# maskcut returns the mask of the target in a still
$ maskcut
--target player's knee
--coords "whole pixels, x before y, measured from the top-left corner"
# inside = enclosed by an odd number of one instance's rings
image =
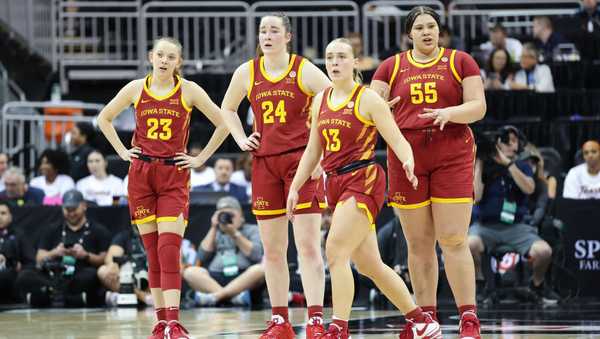
[[[465,234],[450,234],[448,235],[442,235],[438,240],[440,247],[447,249],[452,249],[459,248],[466,245],[467,239],[467,235]]]
[[[313,261],[322,260],[321,253],[321,249],[318,243],[315,243],[307,241],[302,241],[304,242],[298,243],[298,253],[302,260],[307,261]]]
[[[160,264],[160,271],[165,272],[172,273],[179,272],[180,268],[180,251],[182,239],[180,235],[173,233],[163,233],[159,235],[158,244],[158,257]]]

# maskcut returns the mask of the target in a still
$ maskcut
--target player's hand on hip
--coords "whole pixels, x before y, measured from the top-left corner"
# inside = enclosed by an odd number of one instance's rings
[[[401,99],[400,96],[397,96],[395,97],[389,101],[387,103],[390,108],[393,108],[400,100]]]
[[[296,208],[298,202],[299,196],[297,191],[295,190],[291,190],[291,188],[288,194],[286,206],[286,213],[289,220],[293,222],[294,216],[294,212]]]
[[[127,151],[119,155],[122,160],[131,162],[133,158],[139,158],[139,156],[142,152],[141,148],[140,148],[136,146],[130,149],[126,150]]]
[[[448,110],[441,108],[424,108],[423,111],[424,113],[418,115],[419,118],[428,119],[434,119],[433,125],[440,125],[440,130],[443,130],[445,125],[450,121],[450,114]]]
[[[411,156],[411,158],[407,160],[403,163],[403,168],[405,172],[407,179],[411,182],[413,189],[417,190],[418,182],[418,178],[415,176],[414,171],[414,160]]]
[[[317,165],[311,175],[311,179],[314,180],[319,179],[323,173],[323,170],[320,164],[318,165]]]
[[[180,152],[181,153],[177,153],[173,160],[176,160],[176,165],[177,167],[186,169],[189,168],[197,168],[202,166],[205,162],[204,160],[199,158],[198,156],[194,157]]]
[[[257,149],[260,145],[260,133],[258,132],[254,132],[249,136],[241,142],[239,146],[242,151],[252,151]]]

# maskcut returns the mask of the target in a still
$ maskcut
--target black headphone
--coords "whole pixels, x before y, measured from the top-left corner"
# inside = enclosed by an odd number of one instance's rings
[[[518,139],[518,146],[517,153],[521,153],[524,149],[525,146],[528,142],[526,137],[516,126],[512,125],[504,125],[499,128],[497,132],[499,136],[500,141],[508,145],[510,133],[512,133],[516,135]]]

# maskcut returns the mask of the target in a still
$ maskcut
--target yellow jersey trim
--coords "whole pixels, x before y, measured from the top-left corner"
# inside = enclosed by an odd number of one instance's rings
[[[288,75],[292,68],[294,64],[296,56],[295,54],[292,54],[289,62],[287,70],[277,77],[275,78],[271,78],[264,67],[264,56],[261,57],[259,61],[260,72],[261,72],[264,78],[270,82],[275,83],[279,82],[281,80]]]
[[[430,201],[429,199],[425,201],[420,203],[413,204],[409,204],[403,205],[393,202],[388,203],[388,206],[397,207],[395,208],[404,209],[416,209],[428,206],[431,204],[431,199]]]
[[[184,99],[183,92],[182,90],[181,99],[181,103],[184,108],[188,113],[192,111],[192,107],[188,106]]]
[[[457,203],[472,203],[473,199],[469,197],[468,199],[467,197],[461,198],[441,198],[431,197],[431,202],[438,203],[448,204]]]
[[[303,86],[302,79],[302,73],[303,67],[305,63],[307,60],[306,59],[302,59],[300,63],[298,68],[297,81],[298,86],[302,92],[308,96],[314,96],[315,94]]]
[[[268,210],[254,210],[253,208],[252,212],[256,215],[267,216],[273,215],[284,214],[286,213],[286,209]]]
[[[421,68],[427,68],[432,66],[436,64],[441,59],[444,54],[445,48],[442,47],[437,57],[431,61],[427,63],[420,63],[413,59],[412,54],[412,50],[407,51],[407,58],[410,64],[411,64],[416,67]]]
[[[455,58],[456,50],[454,50],[451,52],[450,61],[450,66],[452,73],[456,79],[459,83],[462,83],[462,79],[459,75],[456,69],[455,64]]]
[[[249,68],[249,79],[250,81],[247,92],[247,98],[250,99],[250,95],[254,85],[254,60],[250,60],[249,62],[248,60]]]
[[[365,87],[364,87],[358,92],[356,100],[354,106],[354,113],[356,118],[364,124],[368,126],[373,126],[375,125],[373,121],[370,121],[360,114],[359,110],[360,100],[363,93],[365,89]]]
[[[148,223],[155,220],[156,219],[156,215],[152,215],[141,219],[136,219],[132,220],[132,223],[138,225]]]
[[[333,91],[332,87],[327,96],[327,107],[333,111],[338,111],[343,108],[350,102],[359,86],[360,85],[356,82],[349,96],[339,105],[335,107],[331,107],[334,105],[331,102],[330,98]]]
[[[182,81],[180,77],[176,75],[176,77],[178,81],[170,92],[163,96],[156,95],[152,93],[148,87],[148,83],[152,81],[152,76],[148,75],[146,79],[145,81],[144,79],[144,89],[149,96],[156,100],[161,101],[166,99],[170,97],[180,88]]]
[[[393,71],[390,79],[388,83],[390,90],[398,72],[400,65],[400,54],[396,54],[395,57],[395,62]]]

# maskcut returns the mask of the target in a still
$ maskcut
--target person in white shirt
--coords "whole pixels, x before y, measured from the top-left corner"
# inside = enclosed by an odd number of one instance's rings
[[[2,178],[4,173],[6,170],[8,166],[8,156],[6,153],[2,152],[0,152],[0,191],[3,191],[5,188],[4,182]]]
[[[520,64],[522,69],[517,72],[514,77],[514,81],[510,84],[510,88],[514,90],[520,90],[529,89],[543,93],[552,93],[556,91],[553,82],[553,77],[549,66],[542,64],[538,64],[539,52],[534,44],[528,43],[524,46]]]
[[[585,162],[572,168],[568,173],[565,180],[563,192],[563,197],[571,199],[600,199],[600,143],[595,140],[591,140],[584,143],[582,150]]]
[[[205,185],[211,183],[215,181],[215,172],[213,168],[205,164],[199,167],[191,169],[191,185],[192,187]],[[190,156],[197,156],[202,152],[203,148],[200,144],[192,144],[190,148]]]
[[[485,59],[487,60],[491,52],[496,49],[505,49],[510,53],[511,62],[515,63],[520,61],[523,48],[522,43],[518,40],[513,38],[507,37],[507,33],[505,28],[498,22],[490,31],[490,41],[484,43],[480,45],[480,49],[485,53]]]
[[[61,205],[63,194],[71,189],[75,188],[75,184],[72,178],[67,174],[69,171],[69,161],[68,156],[65,152],[58,150],[46,149],[41,155],[38,160],[38,169],[40,176],[33,178],[30,182],[30,186],[43,190],[45,194],[43,205]]]
[[[90,175],[78,181],[76,187],[83,195],[85,200],[96,203],[99,206],[112,206],[120,197],[125,195],[124,190],[123,180],[107,172],[108,163],[102,153],[97,150],[93,150],[88,156],[87,161],[87,165]]]

